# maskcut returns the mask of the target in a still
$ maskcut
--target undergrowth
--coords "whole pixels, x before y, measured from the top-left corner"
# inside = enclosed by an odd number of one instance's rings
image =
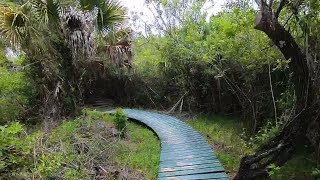
[[[158,138],[154,135],[152,131],[146,128],[141,125],[136,124],[133,122],[129,122],[127,126],[128,130],[128,139],[119,142],[118,146],[116,147],[117,151],[117,155],[115,157],[117,163],[122,166],[127,166],[130,168],[137,170],[144,175],[146,179],[150,180],[154,180],[156,179],[159,166],[160,152],[160,144]]]
[[[186,120],[189,124],[203,135],[212,146],[219,160],[226,170],[230,177],[234,176],[238,170],[240,161],[243,156],[253,153],[258,146],[266,142],[277,134],[282,125],[273,125],[269,123],[264,127],[255,135],[251,137],[247,135],[244,136],[244,125],[236,119],[218,116],[211,116],[202,116],[193,120]],[[273,165],[269,167],[269,175],[271,179],[281,180],[290,179],[314,179],[318,180],[320,177],[320,172],[316,162],[315,155],[306,151],[299,151],[292,159],[287,162],[284,166],[280,167]]]
[[[123,167],[127,167],[135,170],[142,174],[145,179],[150,180],[156,179],[158,171],[159,166],[160,152],[160,143],[156,135],[149,129],[145,126],[141,124],[137,124],[136,122],[128,121],[126,123],[126,133],[125,138],[121,139],[114,148],[113,151],[114,154],[113,159],[119,166]],[[93,112],[100,114],[105,110],[103,108]],[[111,123],[115,121],[110,121]]]
[[[84,109],[82,116],[72,120],[66,120],[49,132],[44,132],[40,130],[30,130],[18,121],[5,126],[0,126],[0,179],[68,179],[72,180],[93,179],[155,179],[158,167],[159,154],[160,150],[159,143],[156,136],[149,130],[139,125],[129,122],[127,126],[128,132],[124,138],[120,138],[121,133],[115,127],[113,123],[113,117],[104,113],[87,109]]]
[[[193,120],[186,121],[194,128],[206,137],[207,141],[212,145],[219,160],[225,168],[227,172],[231,174],[235,174],[237,170],[242,156],[246,154],[252,153],[251,149],[247,147],[241,138],[242,128],[242,124],[234,119],[230,118],[215,116],[202,116],[197,119]]]
[[[143,125],[130,121],[125,122],[127,123],[121,125],[121,130],[125,125],[126,133],[124,137],[120,139],[117,143],[112,149],[112,155],[111,160],[115,162],[118,166],[122,167],[126,167],[138,172],[143,176],[139,177],[131,177],[131,179],[146,179],[151,180],[156,179],[159,166],[160,152],[160,143],[156,135],[150,130]],[[99,116],[103,116],[105,109],[103,108],[96,111],[86,109],[87,113],[89,113],[93,119],[99,119]],[[115,120],[117,116],[114,116],[114,118],[107,118],[106,121],[114,126],[118,126]],[[121,109],[117,110],[123,113],[120,113],[122,118],[125,119],[124,116],[125,115]]]
[[[2,125],[20,118],[27,112],[27,110],[32,103],[31,102],[35,96],[35,91],[32,87],[31,80],[26,77],[24,72],[12,72],[0,66],[0,125]]]

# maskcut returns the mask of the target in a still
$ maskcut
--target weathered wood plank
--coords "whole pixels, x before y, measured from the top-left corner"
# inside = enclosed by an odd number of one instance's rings
[[[198,174],[215,173],[225,172],[224,171],[224,169],[220,166],[216,167],[212,167],[200,169],[190,169],[181,171],[177,171],[167,172],[159,173],[158,177],[160,178],[163,177],[167,177],[182,176]]]
[[[161,151],[159,163],[159,167],[158,180],[172,179],[183,180],[210,179],[224,180],[229,179],[224,170],[211,148],[206,141],[204,137],[187,124],[174,117],[157,113],[131,109],[124,109],[124,111],[130,119],[139,121],[150,127],[158,136],[161,142]],[[109,113],[114,113],[114,111],[110,111]]]
[[[159,170],[159,174],[165,172],[179,171],[193,169],[200,169],[212,167],[219,167],[221,166],[220,163],[210,163],[206,164],[192,165],[187,166],[177,167],[166,168],[162,168]]]

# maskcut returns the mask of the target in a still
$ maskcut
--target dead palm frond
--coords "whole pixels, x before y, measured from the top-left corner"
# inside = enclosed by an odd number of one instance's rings
[[[60,11],[60,15],[62,27],[64,33],[68,40],[69,46],[75,59],[76,55],[78,58],[82,55],[86,55],[87,57],[91,57],[95,52],[95,28],[93,23],[95,18],[94,12],[85,11],[81,11],[80,9],[73,7],[68,7],[70,8],[65,8]]]
[[[132,66],[134,53],[133,52],[132,42],[130,29],[126,28],[127,29],[121,29],[116,31],[112,31],[108,33],[108,35],[104,38],[107,44],[105,47],[107,52],[108,58],[110,59],[111,63],[119,67],[123,67],[123,66],[131,68]]]

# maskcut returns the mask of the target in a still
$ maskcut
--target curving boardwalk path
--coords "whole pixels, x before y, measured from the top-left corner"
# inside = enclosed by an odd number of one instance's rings
[[[124,111],[127,115],[130,118],[141,122],[153,129],[161,141],[161,151],[158,176],[158,180],[197,180],[208,179],[225,180],[229,179],[220,163],[216,157],[210,146],[200,134],[188,125],[176,118],[167,115],[156,113],[130,109],[124,109]]]

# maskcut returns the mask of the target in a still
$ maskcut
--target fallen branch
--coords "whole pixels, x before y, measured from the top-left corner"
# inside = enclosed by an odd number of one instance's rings
[[[167,113],[168,114],[172,113],[180,103],[187,94],[189,92],[187,92],[177,101]]]

